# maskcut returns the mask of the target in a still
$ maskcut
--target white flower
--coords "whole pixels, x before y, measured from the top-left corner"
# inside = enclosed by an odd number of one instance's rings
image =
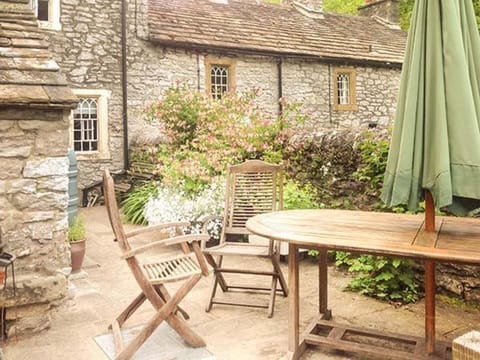
[[[188,198],[184,193],[176,189],[161,187],[158,191],[158,195],[154,198],[149,199],[144,210],[145,217],[150,225],[154,225],[167,222],[180,221],[198,222],[202,217],[209,216],[221,216],[224,211],[224,200],[225,192],[224,179],[217,179],[192,198]],[[218,223],[213,223],[208,225],[210,229],[209,233],[214,237],[218,237],[221,230]],[[190,229],[190,231],[198,232],[202,230],[198,226]]]

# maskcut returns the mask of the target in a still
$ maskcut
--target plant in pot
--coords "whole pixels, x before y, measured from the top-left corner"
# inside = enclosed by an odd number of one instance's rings
[[[86,232],[84,220],[82,217],[76,216],[71,223],[68,228],[68,240],[70,244],[71,254],[71,261],[72,273],[80,271],[84,259],[86,247],[86,243],[85,232]]]

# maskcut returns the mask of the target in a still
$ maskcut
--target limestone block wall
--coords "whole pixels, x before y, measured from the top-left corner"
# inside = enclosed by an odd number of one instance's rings
[[[288,102],[302,102],[302,110],[311,116],[311,121],[308,125],[308,129],[321,130],[327,127],[356,128],[365,128],[370,124],[387,126],[393,122],[400,77],[400,69],[363,66],[356,66],[356,92],[358,109],[354,111],[336,111],[332,109],[333,97],[332,73],[336,66],[318,62],[310,62],[298,60],[283,60],[282,65],[282,95]],[[222,57],[222,53],[197,53],[160,47],[137,38],[129,43],[129,68],[128,72],[129,96],[129,131],[133,139],[141,135],[143,131],[151,131],[145,129],[144,108],[159,98],[163,90],[179,82],[188,84],[199,91],[205,91],[205,57]],[[279,59],[267,57],[239,56],[229,56],[235,65],[236,91],[240,93],[257,88],[261,90],[258,99],[259,105],[265,110],[272,113],[279,113],[279,78],[278,67]]]
[[[3,239],[7,244],[6,250],[16,255],[15,269],[17,290],[14,298],[11,283],[0,295],[0,305],[7,308],[7,320],[15,320],[9,328],[9,334],[35,332],[49,326],[49,315],[47,310],[64,297],[67,289],[67,276],[70,262],[68,245],[66,241],[68,192],[68,169],[67,146],[68,112],[62,110],[52,111],[12,109],[8,110],[0,110],[0,200],[0,222],[3,233]],[[12,280],[10,268],[7,279]]]
[[[121,62],[121,2],[117,0],[61,0],[61,15],[60,20],[62,27],[60,31],[48,31],[48,40],[52,54],[66,76],[68,83],[72,89],[99,89],[112,91],[108,101],[108,133],[110,158],[104,158],[92,155],[82,158],[78,156],[79,185],[83,186],[101,178],[101,172],[102,168],[123,169],[123,136],[122,113]]]
[[[370,123],[382,126],[386,126],[393,123],[399,87],[401,70],[394,68],[386,68],[370,66],[349,66],[296,60],[294,61],[285,61],[283,73],[283,94],[286,99],[303,103],[303,111],[311,116],[311,122],[307,124],[307,128],[313,131],[323,130],[330,127],[349,128],[367,128]],[[338,111],[333,109],[334,97],[333,70],[342,67],[354,68],[356,76],[356,103],[359,109]]]

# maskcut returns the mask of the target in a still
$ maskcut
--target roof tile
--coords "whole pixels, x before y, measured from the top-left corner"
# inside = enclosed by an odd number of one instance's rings
[[[9,1],[0,0],[0,107],[13,106],[24,106],[40,108],[76,108],[77,99],[68,86],[64,75],[60,73],[60,69],[48,49],[48,44],[44,40],[45,34],[38,26],[37,21],[27,2],[23,0]]]
[[[390,28],[372,18],[325,13],[323,18],[309,18],[293,8],[258,2],[242,0],[229,0],[227,4],[214,3],[208,0],[149,0],[148,24],[150,41],[169,46],[198,47],[247,52],[260,52],[285,56],[303,56],[333,59],[357,60],[399,64],[403,62],[404,51],[406,43],[406,32]]]

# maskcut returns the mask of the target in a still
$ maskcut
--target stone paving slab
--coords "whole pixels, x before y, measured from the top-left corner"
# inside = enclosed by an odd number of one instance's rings
[[[205,348],[191,348],[185,345],[180,336],[165,323],[162,323],[153,333],[142,346],[133,356],[131,360],[156,360],[160,359],[191,360],[215,360],[215,357]],[[115,359],[115,352],[113,336],[110,332],[106,334],[97,336],[93,339],[111,360]],[[142,325],[133,327],[122,329],[122,340],[126,343],[134,338],[138,332],[142,330]]]
[[[108,325],[139,292],[138,288],[125,262],[119,258],[118,246],[113,241],[105,210],[102,206],[82,210],[86,219],[87,231],[87,256],[83,267],[84,273],[71,278],[70,298],[53,311],[50,329],[29,338],[11,338],[3,349],[5,360],[108,360],[109,358],[95,342],[95,338],[108,333]],[[266,309],[260,309],[215,305],[209,313],[204,312],[212,275],[201,280],[182,302],[182,306],[190,315],[189,325],[206,340],[208,350],[218,360],[278,360],[286,353],[288,345],[288,299],[278,295],[273,318],[268,319]],[[423,303],[397,307],[343,290],[350,279],[342,272],[329,267],[329,302],[333,311],[333,320],[346,324],[423,337],[424,326]],[[437,301],[437,340],[451,340],[480,326],[480,313],[476,311],[463,311]],[[317,267],[314,261],[306,259],[300,264],[301,278],[301,326],[305,327],[316,312],[318,295]],[[301,360],[332,360],[361,359],[351,354],[317,348],[307,350]],[[143,305],[125,325],[128,329],[144,323],[155,313],[150,305]],[[282,270],[287,274],[287,265],[282,263]]]

